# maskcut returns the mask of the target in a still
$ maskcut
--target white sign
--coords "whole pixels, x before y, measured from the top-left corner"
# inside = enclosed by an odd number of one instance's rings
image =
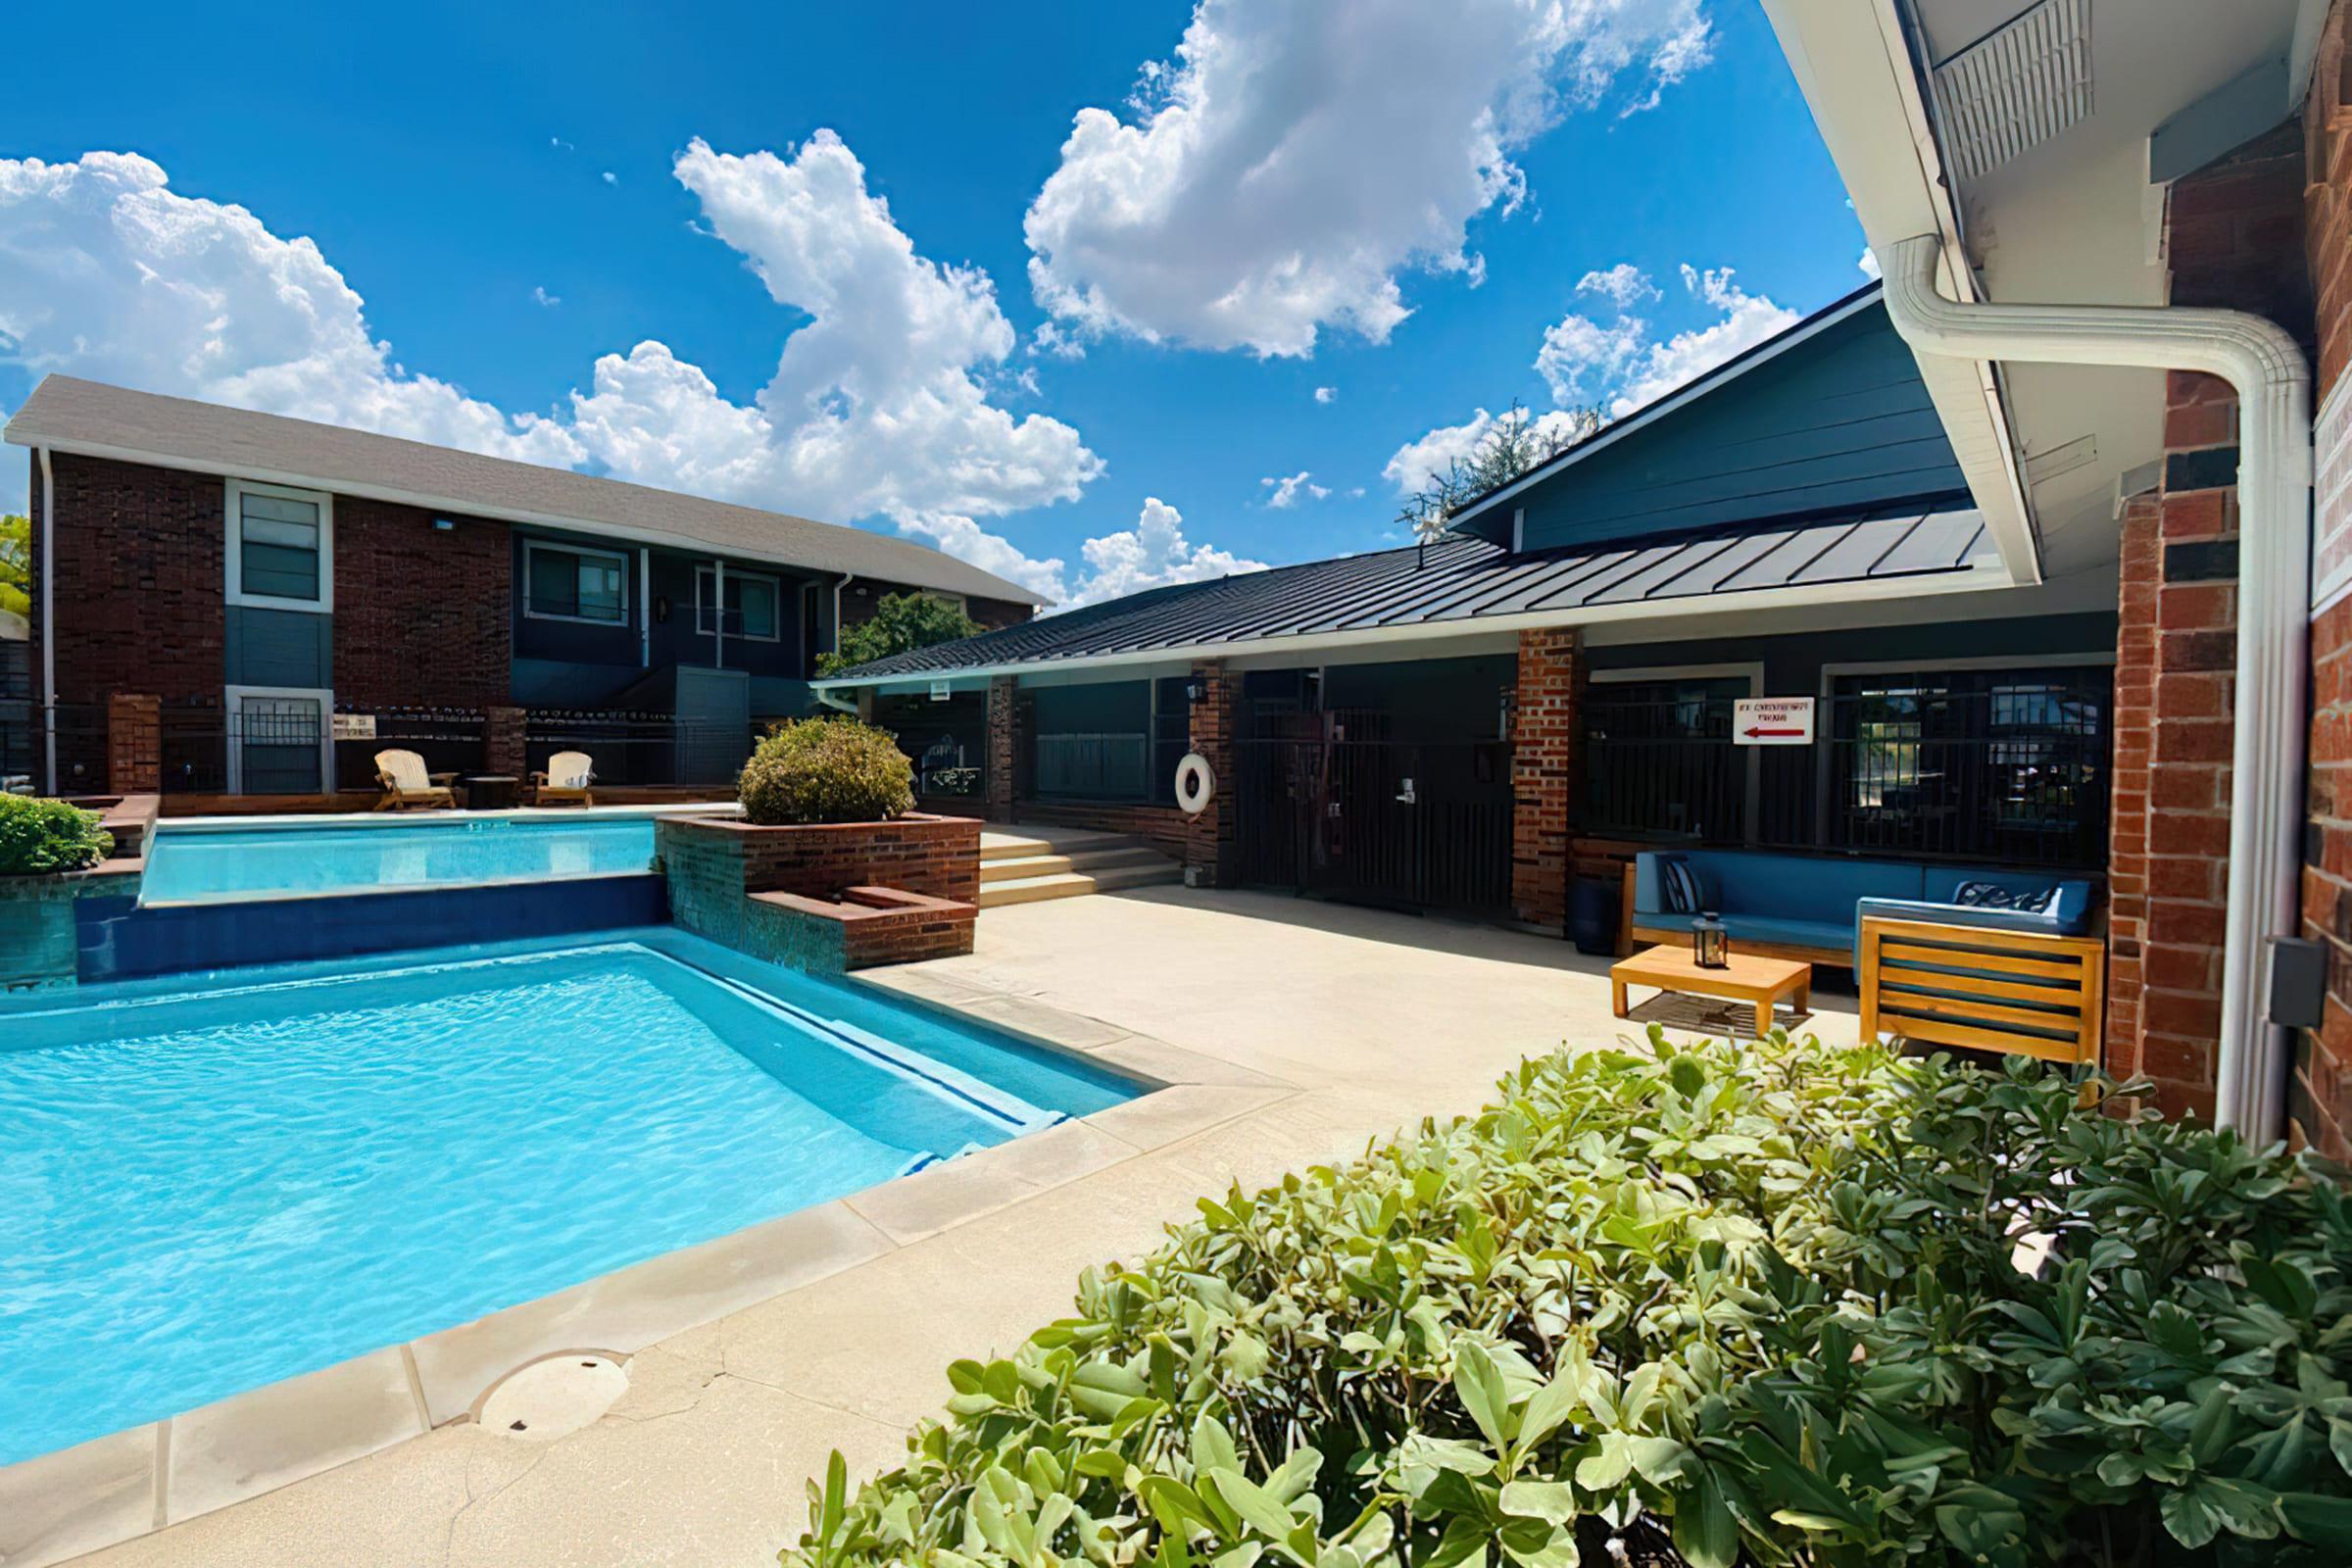
[[[1811,698],[1789,699],[1740,699],[1735,701],[1734,741],[1740,746],[1808,746],[1814,742],[1815,700]]]
[[[332,716],[332,738],[337,741],[371,741],[376,738],[375,715],[337,712]]]
[[[2312,614],[2315,618],[2352,591],[2352,377],[2341,377],[2323,401],[2315,424],[2315,482],[2312,558]]]
[[[945,702],[951,700],[952,692],[951,681],[944,679],[931,681],[929,690],[930,700],[934,702]]]

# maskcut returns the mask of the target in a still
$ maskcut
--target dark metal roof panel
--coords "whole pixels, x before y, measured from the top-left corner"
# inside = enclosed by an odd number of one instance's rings
[[[1469,626],[1494,617],[1554,612],[1566,623],[1583,608],[1669,600],[1964,569],[1985,549],[1982,517],[1960,497],[1942,508],[1714,531],[1636,547],[1592,546],[1519,555],[1474,536],[1167,588],[882,660],[832,678],[853,680],[964,671],[1019,664],[1047,665],[1157,650],[1278,642],[1289,636],[1443,623]]]

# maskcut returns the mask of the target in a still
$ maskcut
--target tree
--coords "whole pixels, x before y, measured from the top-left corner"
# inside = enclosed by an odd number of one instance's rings
[[[921,593],[884,595],[869,620],[841,629],[837,639],[838,652],[819,655],[816,671],[821,676],[894,655],[980,634],[985,629],[955,604]]]
[[[28,515],[13,514],[0,515],[0,612],[29,616],[30,612],[30,525]]]
[[[1432,472],[1426,485],[1403,502],[1396,518],[1426,543],[1444,534],[1452,516],[1473,500],[1525,474],[1597,431],[1607,420],[1598,407],[1563,409],[1536,418],[1515,399],[1505,415],[1493,419],[1466,456],[1455,456],[1445,473]]]

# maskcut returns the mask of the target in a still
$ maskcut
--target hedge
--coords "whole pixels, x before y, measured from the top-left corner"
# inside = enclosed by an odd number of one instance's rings
[[[890,820],[912,808],[911,765],[890,733],[847,715],[782,722],[761,739],[738,776],[738,792],[746,818],[760,825]]]
[[[100,815],[58,800],[0,794],[0,876],[47,875],[83,869],[103,861],[113,851],[113,836],[100,826]]]
[[[2332,1169],[2192,1124],[2078,1113],[2076,1086],[2028,1062],[1997,1072],[1811,1040],[1671,1046],[1653,1026],[1648,1045],[1530,1060],[1476,1118],[1425,1125],[1356,1160],[1208,1201],[1141,1266],[1084,1273],[1075,1314],[1039,1330],[1009,1358],[954,1363],[947,1418],[916,1429],[905,1466],[851,1491],[841,1455],[809,1490],[809,1527],[784,1562],[813,1568],[890,1563],[1360,1568],[1375,1564],[1770,1564],[2343,1563],[2352,1546],[2352,1215]]]

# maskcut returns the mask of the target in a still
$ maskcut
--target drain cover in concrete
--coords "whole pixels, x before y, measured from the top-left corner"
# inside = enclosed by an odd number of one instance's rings
[[[479,1423],[487,1430],[522,1441],[550,1442],[592,1424],[627,1391],[628,1377],[619,1362],[588,1351],[549,1357],[522,1367],[499,1384],[484,1402]]]

